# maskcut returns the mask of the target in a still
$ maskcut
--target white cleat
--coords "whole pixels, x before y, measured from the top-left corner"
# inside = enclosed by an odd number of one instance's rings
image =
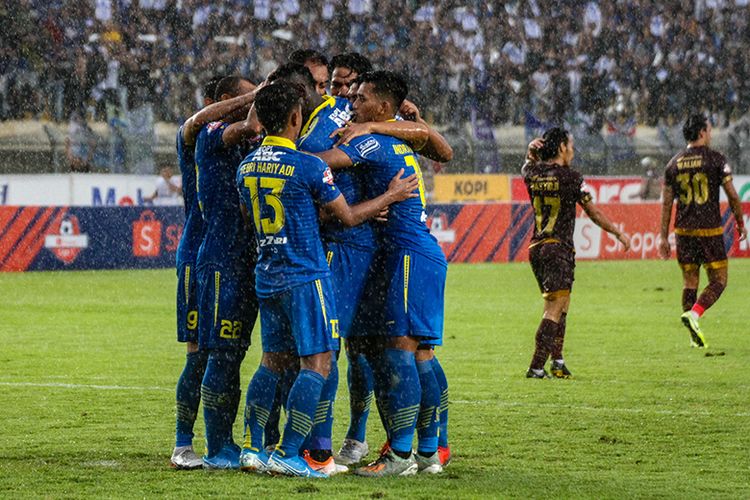
[[[188,445],[174,448],[171,458],[171,463],[173,467],[179,470],[191,470],[201,468],[203,467],[203,459],[194,452],[192,445]]]
[[[339,452],[335,459],[340,465],[351,465],[363,461],[369,452],[369,448],[368,443],[346,438],[348,439],[345,439]]]
[[[438,451],[437,451],[432,455],[426,457],[418,453],[414,455],[418,466],[418,473],[423,474],[438,474],[442,472],[443,468],[441,464]]]

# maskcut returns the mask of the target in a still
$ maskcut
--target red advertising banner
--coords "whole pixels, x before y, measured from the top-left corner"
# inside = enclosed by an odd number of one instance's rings
[[[642,179],[636,176],[626,177],[593,176],[591,177],[585,177],[585,181],[588,186],[594,202],[601,203],[625,203],[629,204],[641,202],[640,193]],[[525,185],[521,177],[513,177],[511,180],[511,201],[528,201],[528,197]]]

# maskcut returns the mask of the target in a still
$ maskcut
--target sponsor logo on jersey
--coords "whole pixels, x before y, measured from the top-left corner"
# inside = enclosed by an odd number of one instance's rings
[[[355,146],[355,148],[363,158],[367,156],[380,148],[380,144],[375,138],[371,137]]]

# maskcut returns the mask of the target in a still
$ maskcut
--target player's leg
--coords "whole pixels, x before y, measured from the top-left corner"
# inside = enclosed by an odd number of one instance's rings
[[[284,408],[290,391],[299,372],[299,366],[298,362],[295,366],[291,366],[284,370],[277,385],[274,400],[268,420],[265,427],[264,446],[266,450],[272,450],[278,443],[281,435],[279,427],[280,423],[281,412]]]
[[[437,357],[433,355],[432,362],[433,371],[440,389],[439,427],[438,440],[438,450],[440,461],[443,466],[447,465],[451,459],[451,451],[449,446],[448,435],[449,403],[449,390],[447,378],[442,366]]]
[[[566,322],[569,304],[569,299],[568,302],[568,306],[565,307],[560,316],[558,323],[558,328],[552,347],[550,354],[551,364],[550,372],[553,377],[565,379],[572,377],[572,374],[567,367],[564,360],[563,351],[566,328]]]
[[[431,345],[421,344],[416,352],[417,367],[421,389],[420,411],[417,422],[417,435],[418,439],[417,458],[418,464],[424,463],[423,467],[420,467],[420,472],[429,473],[438,473],[442,471],[442,466],[438,452],[439,412],[441,397],[441,391],[433,367],[434,352]],[[434,456],[435,460],[431,460]]]
[[[176,386],[176,428],[175,445],[171,459],[172,465],[179,469],[192,469],[202,467],[203,463],[201,457],[196,454],[192,445],[194,425],[198,412],[200,401],[200,386],[205,371],[207,359],[207,352],[199,350],[198,341],[197,281],[194,270],[194,266],[189,263],[184,263],[178,266],[177,307],[177,327],[178,341],[186,344],[187,350],[185,364]]]
[[[374,396],[374,375],[363,348],[367,337],[353,337],[345,341],[348,364],[347,371],[347,384],[349,392],[350,406],[350,420],[344,441],[337,457],[337,462],[346,465],[359,462],[370,452],[366,440],[366,425],[372,400]]]

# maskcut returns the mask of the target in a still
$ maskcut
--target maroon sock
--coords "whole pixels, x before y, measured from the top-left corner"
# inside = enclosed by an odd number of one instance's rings
[[[558,330],[558,323],[548,319],[542,319],[537,331],[535,339],[535,351],[531,361],[530,368],[535,369],[543,369],[545,363],[552,348],[553,343]]]
[[[692,308],[695,303],[697,299],[697,290],[689,288],[684,288],[682,292],[682,306],[683,312],[688,311]]]
[[[717,281],[711,281],[702,292],[696,303],[705,310],[709,309],[719,298],[724,290],[726,285],[724,283]]]
[[[550,355],[551,360],[563,359],[563,347],[566,328],[566,319],[567,313],[562,313],[558,324],[558,328],[554,339]]]

